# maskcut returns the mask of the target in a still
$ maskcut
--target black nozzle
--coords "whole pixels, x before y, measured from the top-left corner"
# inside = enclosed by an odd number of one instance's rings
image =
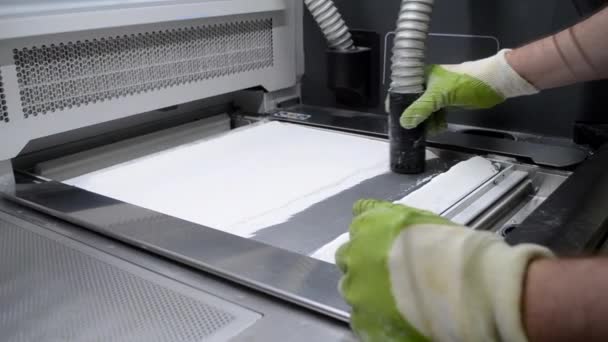
[[[426,155],[426,128],[425,122],[413,129],[405,129],[401,126],[400,121],[401,116],[404,111],[408,107],[422,95],[420,94],[402,94],[390,93],[389,99],[390,103],[389,122],[390,156],[390,166],[392,171],[399,174],[418,174],[425,171]]]

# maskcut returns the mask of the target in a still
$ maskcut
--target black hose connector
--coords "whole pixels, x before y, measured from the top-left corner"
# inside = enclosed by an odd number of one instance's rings
[[[404,111],[422,95],[420,94],[404,94],[390,93],[389,100],[390,109],[389,116],[390,161],[390,167],[392,172],[400,174],[419,174],[425,171],[426,157],[426,124],[424,123],[413,129],[404,129],[400,123],[400,119]]]
[[[364,47],[357,47],[352,49],[346,50],[330,49],[326,51],[328,67],[328,86],[334,93],[336,97],[336,101],[340,104],[351,107],[358,107],[365,106],[369,101],[371,90],[372,89],[370,72],[372,63],[372,52],[370,48]]]

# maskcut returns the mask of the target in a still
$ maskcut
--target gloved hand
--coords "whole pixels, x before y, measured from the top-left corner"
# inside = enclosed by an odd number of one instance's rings
[[[531,245],[509,246],[499,237],[488,232],[478,232],[459,226],[431,213],[386,202],[367,200],[356,203],[354,210],[355,218],[350,229],[350,241],[339,249],[336,255],[337,264],[344,273],[339,286],[340,291],[352,308],[351,325],[362,341],[526,341],[521,315],[521,296],[527,267],[534,258],[551,257],[551,252],[542,247]]]
[[[431,131],[435,131],[446,126],[444,114],[438,111],[447,107],[459,107],[471,109],[487,109],[503,102],[508,98],[538,93],[537,89],[517,73],[507,62],[505,55],[509,50],[501,50],[497,55],[484,59],[456,65],[430,65],[427,69],[427,81],[425,93],[402,114],[401,123],[404,128],[411,129],[428,119]]]

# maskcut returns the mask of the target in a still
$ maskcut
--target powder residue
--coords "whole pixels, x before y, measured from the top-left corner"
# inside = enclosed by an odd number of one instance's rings
[[[384,141],[290,124],[272,122],[249,127],[209,140],[199,141],[94,172],[66,181],[71,185],[128,203],[244,237],[250,237],[263,228],[282,223],[294,215],[319,202],[366,180],[388,172],[388,144]],[[429,153],[428,158],[437,157]]]
[[[431,211],[437,214],[441,214],[458,202],[499,172],[493,164],[493,163],[481,157],[474,157],[466,161],[459,163],[453,167],[447,172],[440,174],[423,187],[400,200],[395,202],[396,203]]]
[[[491,162],[481,157],[474,157],[466,161],[459,163],[446,172],[435,177],[427,184],[403,198],[395,202],[396,203],[431,211],[437,214],[441,214],[463,199],[473,191],[496,175],[498,171]],[[335,263],[335,254],[338,248],[349,240],[349,234],[345,233],[333,241],[317,250],[311,257],[330,263]],[[419,182],[422,183],[427,182],[429,179],[424,179]]]
[[[329,263],[335,263],[335,254],[340,247],[349,241],[349,232],[341,235],[337,238],[328,244],[324,246],[311,255],[311,257]]]

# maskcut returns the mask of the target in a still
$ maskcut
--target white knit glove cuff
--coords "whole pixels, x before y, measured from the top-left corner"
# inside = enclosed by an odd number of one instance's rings
[[[396,239],[389,254],[389,268],[393,295],[398,309],[404,318],[421,333],[433,341],[467,341],[471,342],[512,341],[527,341],[522,321],[521,308],[522,293],[528,265],[533,259],[553,256],[549,250],[535,245],[508,246],[500,237],[488,232],[479,232],[466,228],[431,225],[419,225],[407,228]]]
[[[445,65],[441,66],[449,71],[457,73],[466,74],[482,81],[495,90],[498,94],[502,95],[505,99],[520,96],[536,94],[539,90],[518,74],[509,64],[506,59],[505,54],[511,50],[503,49],[494,56],[484,59],[464,63],[456,65]]]

